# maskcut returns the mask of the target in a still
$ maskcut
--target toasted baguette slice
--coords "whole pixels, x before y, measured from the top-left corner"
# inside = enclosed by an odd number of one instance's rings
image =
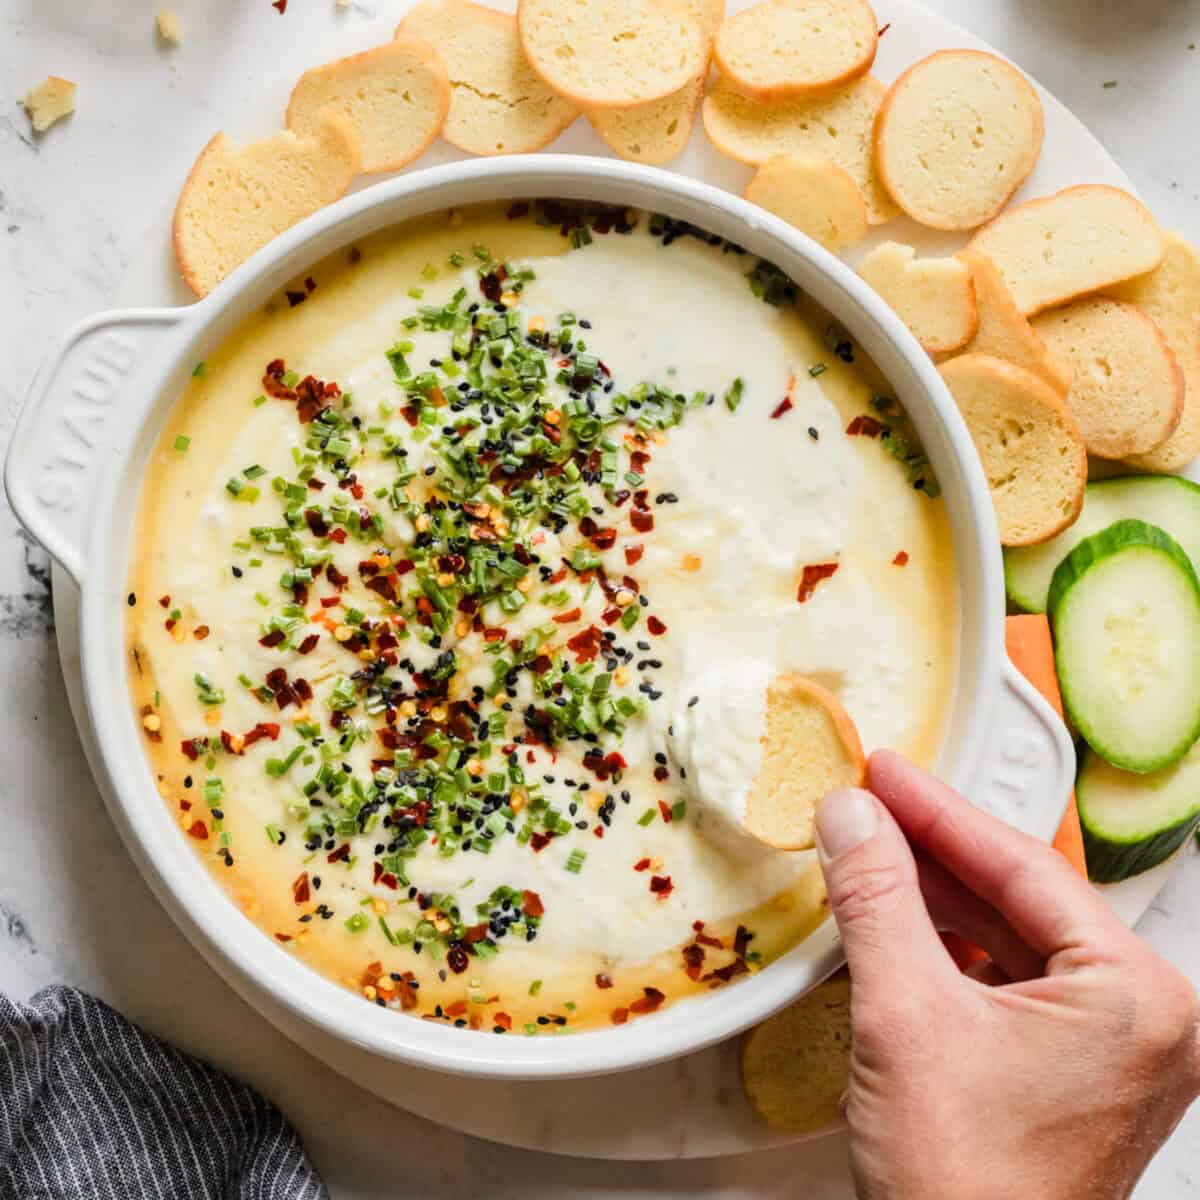
[[[578,106],[590,109],[630,106],[660,99],[680,90],[701,73],[708,54],[709,40],[695,19],[674,0],[545,0],[520,0],[518,7],[518,32],[528,61],[547,86]]]
[[[23,99],[22,104],[29,116],[33,130],[37,134],[43,133],[57,122],[75,111],[77,84],[64,78],[50,76],[31,90]]]
[[[1186,382],[1183,413],[1177,429],[1163,444],[1148,453],[1130,458],[1129,464],[1142,471],[1177,472],[1200,454],[1200,254],[1189,241],[1177,233],[1165,232],[1166,255],[1157,270],[1114,288],[1111,294],[1134,304],[1156,323],[1173,349]]]
[[[1105,185],[1081,185],[1022,205],[1001,215],[973,238],[968,247],[992,258],[1012,293],[1021,312],[1028,316],[1153,270],[1164,259],[1165,243],[1154,218],[1143,205],[1127,192]]]
[[[183,278],[197,295],[205,295],[230,272],[278,234],[344,194],[360,167],[361,151],[358,136],[346,118],[328,111],[321,117],[314,137],[300,137],[289,129],[239,147],[221,133],[216,134],[200,154],[184,184],[173,218],[173,246]]]
[[[698,76],[682,89],[662,99],[627,108],[594,110],[588,114],[588,121],[596,132],[615,153],[626,159],[651,165],[660,165],[672,160],[682,152],[690,139],[703,90],[703,76]]]
[[[783,851],[813,849],[816,805],[830,792],[843,787],[862,785],[866,761],[855,725],[836,697],[812,682],[797,675],[781,675],[772,680],[767,691],[767,728],[763,743],[763,764],[746,800],[744,827],[756,839]]]
[[[286,115],[287,127],[302,137],[316,136],[323,110],[335,111],[353,126],[362,144],[362,171],[369,173],[396,170],[417,158],[434,141],[446,118],[450,102],[450,81],[439,54],[427,41],[406,34],[380,47],[306,71],[293,88]]]
[[[872,129],[878,107],[886,89],[872,76],[866,75],[843,87],[822,95],[770,104],[746,98],[722,78],[707,96],[701,109],[706,132],[718,151],[742,162],[757,166],[780,153],[827,160],[847,171],[862,191],[871,225],[883,224],[899,212],[876,176],[873,164]]]
[[[1037,316],[1032,325],[1053,354],[1073,368],[1073,383],[1068,399],[1090,455],[1111,459],[1146,452],[1163,443],[1176,429],[1184,406],[1185,382],[1175,356],[1157,325],[1134,306],[1105,296],[1084,298]]]
[[[911,67],[891,87],[880,108],[874,131],[877,169],[887,191],[905,213],[922,224],[942,230],[967,230],[979,227],[996,216],[1033,170],[1042,149],[1044,126],[1042,103],[1029,81],[1010,64],[993,55],[971,50],[939,51]]]
[[[995,265],[987,256],[968,249],[959,252],[958,257],[970,266],[979,316],[979,325],[974,337],[962,348],[964,354],[981,354],[1005,360],[1031,371],[1065,397],[1071,386],[1072,373],[1070,367],[1053,355],[1018,308],[1011,292]]]
[[[1074,522],[1080,513],[1087,476],[1086,449],[1073,414],[1061,396],[1032,373],[1003,360],[975,354],[958,356],[941,365],[940,371],[961,412],[980,457],[997,516],[1001,542],[1008,547],[1044,542]]]
[[[514,15],[465,0],[425,0],[407,14],[396,30],[397,37],[416,36],[432,44],[444,61],[452,87],[449,111],[441,132],[446,141],[470,154],[485,155],[534,152],[555,139],[577,116],[577,108],[550,90],[529,65],[522,51]]]
[[[710,43],[725,17],[726,0],[682,0],[683,7],[699,26],[704,36]]]
[[[739,1048],[739,1067],[744,1092],[751,1107],[773,1128],[792,1133],[812,1133],[838,1122],[840,1098],[849,1085],[851,1054],[851,981],[845,969],[813,989],[800,1000],[745,1033]]]
[[[867,0],[763,0],[729,18],[718,29],[713,46],[716,65],[738,91],[753,98],[769,102],[793,98],[847,83],[868,71],[874,61],[879,39],[875,15]]]
[[[771,158],[759,168],[744,193],[744,197],[787,221],[829,250],[833,251],[862,242],[869,230],[866,204],[857,184],[845,170],[825,160],[803,158],[785,154]]]
[[[951,351],[961,347],[975,335],[980,323],[970,267],[956,257],[917,259],[913,247],[887,241],[875,248],[864,261],[860,269],[861,276],[901,318],[928,353]]]

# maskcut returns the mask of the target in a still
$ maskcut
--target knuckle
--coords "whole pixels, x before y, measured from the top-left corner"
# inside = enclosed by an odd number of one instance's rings
[[[908,898],[914,885],[913,879],[896,864],[886,863],[862,866],[842,874],[829,882],[828,889],[830,902],[842,923],[861,924],[873,922],[901,904]]]
[[[1190,982],[1174,968],[1164,964],[1147,990],[1153,1000],[1140,1014],[1141,1038],[1147,1049],[1157,1057],[1174,1057],[1182,1049],[1193,1050],[1197,1040],[1197,1030],[1200,1025],[1200,1001]]]

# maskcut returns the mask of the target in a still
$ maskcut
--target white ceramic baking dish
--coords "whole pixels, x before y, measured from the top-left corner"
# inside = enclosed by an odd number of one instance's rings
[[[793,228],[735,196],[675,174],[599,158],[541,156],[477,160],[404,175],[347,198],[279,237],[200,303],[178,310],[126,310],[96,316],[75,327],[52,354],[27,397],[7,458],[4,481],[11,504],[24,525],[81,586],[82,679],[115,821],[141,871],[188,938],[235,985],[255,984],[300,1017],[374,1052],[425,1067],[497,1078],[545,1078],[602,1073],[642,1066],[704,1047],[760,1021],[826,977],[843,961],[832,921],[757,975],[618,1028],[555,1038],[503,1038],[411,1019],[369,1004],[314,972],[244,918],[199,861],[154,787],[127,689],[125,626],[130,537],[145,461],[192,368],[273,294],[315,261],[357,239],[420,214],[475,202],[552,197],[596,201],[664,212],[729,238],[779,266],[839,321],[885,372],[920,433],[943,490],[951,522],[959,582],[961,645],[955,701],[937,769],[978,805],[1039,838],[1050,839],[1062,815],[1074,772],[1074,750],[1062,724],[1008,662],[1003,649],[1004,593],[998,537],[987,487],[966,429],[930,361],[898,319],[848,268]]]

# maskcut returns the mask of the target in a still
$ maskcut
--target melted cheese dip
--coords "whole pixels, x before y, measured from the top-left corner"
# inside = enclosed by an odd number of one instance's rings
[[[763,302],[787,284],[745,255],[646,216],[591,215],[592,234],[566,236],[535,209],[528,217],[488,209],[440,215],[381,234],[318,267],[200,365],[162,435],[147,473],[130,582],[131,687],[160,789],[197,851],[267,938],[378,1004],[472,1028],[537,1035],[621,1022],[758,969],[808,935],[827,912],[816,856],[771,850],[743,835],[739,819],[762,757],[766,683],[777,672],[800,672],[839,695],[869,749],[890,745],[926,764],[934,758],[953,693],[958,597],[946,515],[918,458],[879,434],[904,416],[874,394],[870,363],[807,301]]]

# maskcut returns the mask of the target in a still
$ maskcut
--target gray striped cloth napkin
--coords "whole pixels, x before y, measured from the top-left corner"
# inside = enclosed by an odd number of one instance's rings
[[[11,1200],[328,1200],[328,1194],[298,1136],[279,1110],[251,1089],[135,1027],[104,1003],[74,989],[57,986],[42,990],[25,1006],[0,996],[0,1199]]]

